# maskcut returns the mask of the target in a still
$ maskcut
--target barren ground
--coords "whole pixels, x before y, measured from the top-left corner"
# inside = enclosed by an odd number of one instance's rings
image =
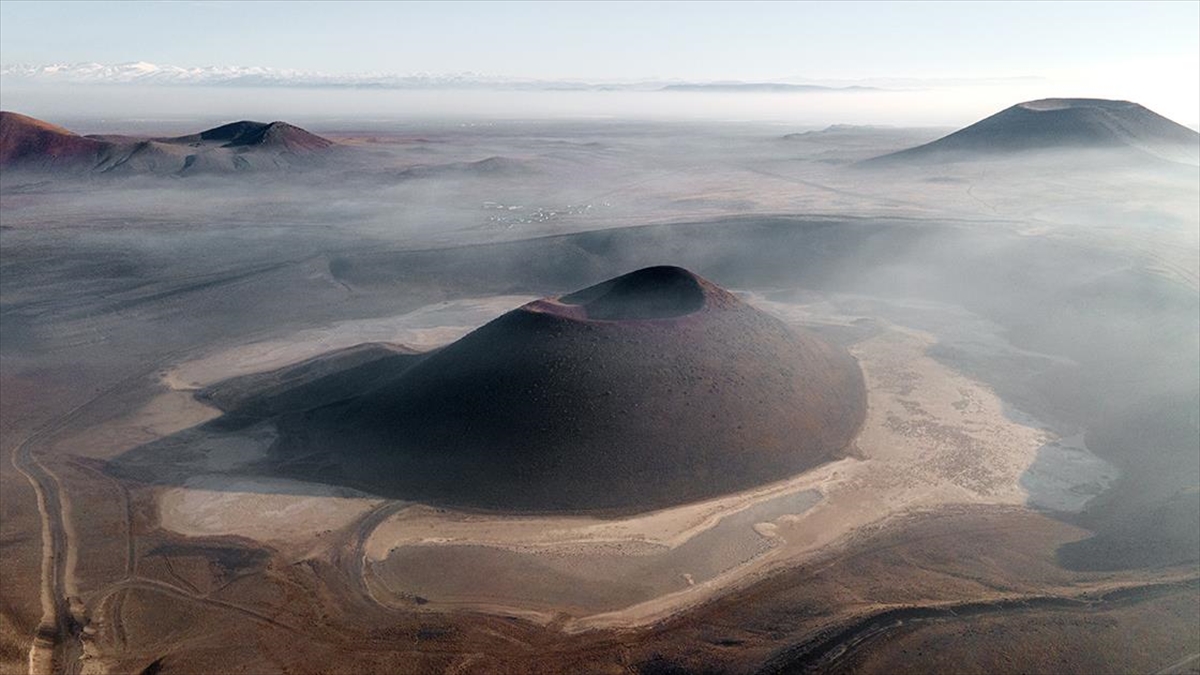
[[[913,143],[924,132],[856,129],[783,140],[777,130],[718,128],[719,144],[693,128],[602,124],[557,128],[513,125],[481,130],[355,135],[385,168],[327,181],[219,182],[4,186],[0,449],[0,672],[144,672],[372,672],[780,672],[831,671],[1190,672],[1197,662],[1196,563],[1190,547],[1197,482],[1191,428],[1152,411],[1187,409],[1195,384],[1198,206],[1193,169],[1105,171],[983,163],[886,175],[854,173],[848,162]],[[269,423],[237,428],[192,395],[203,387],[368,341],[431,350],[533,297],[564,292],[640,265],[679,263],[740,292],[758,307],[847,346],[862,366],[869,388],[869,416],[850,456],[785,481],[713,500],[625,518],[510,516],[440,509],[266,475],[253,466],[275,436]],[[146,446],[164,450],[140,480],[115,478],[111,461]],[[1092,566],[1066,565],[1062,551],[1093,539],[1108,543],[1083,557]],[[467,174],[462,167],[495,155],[514,160],[496,174]],[[414,165],[443,166],[436,181],[400,175]]]

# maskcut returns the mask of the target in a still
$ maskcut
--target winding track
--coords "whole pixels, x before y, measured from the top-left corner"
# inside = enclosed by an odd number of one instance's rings
[[[907,625],[944,622],[985,614],[1027,611],[1037,609],[1097,609],[1124,605],[1174,591],[1198,587],[1200,578],[1191,577],[1179,580],[1111,587],[1097,595],[1087,593],[1075,596],[1037,595],[943,605],[892,608],[858,618],[831,635],[827,632],[819,634],[812,639],[784,650],[771,659],[758,671],[758,675],[801,675],[807,673],[828,672],[847,657],[889,632]],[[1161,672],[1185,666],[1200,655],[1191,655]]]
[[[64,513],[57,480],[34,456],[32,447],[61,428],[61,423],[52,422],[43,426],[14,449],[11,460],[13,465],[30,483],[36,493],[42,528],[41,600],[42,617],[30,649],[29,660],[29,675],[49,675],[59,672],[75,672],[81,650],[78,638],[79,627],[70,610],[69,600],[65,592],[67,578],[68,541],[63,521]],[[88,401],[59,419],[66,420],[92,401]]]
[[[60,486],[62,482],[37,457],[34,449],[60,432],[94,403],[135,382],[151,375],[159,369],[155,367],[134,373],[99,391],[89,399],[41,426],[14,449],[10,459],[15,469],[29,481],[36,494],[42,529],[41,601],[42,616],[29,652],[29,675],[53,675],[78,672],[81,666],[82,644],[79,636],[83,627],[72,611],[69,590],[74,587],[72,566],[78,553],[74,548],[67,521],[68,516]],[[133,562],[127,559],[127,569]]]
[[[74,587],[73,566],[78,554],[73,545],[60,479],[38,459],[35,448],[60,432],[96,402],[133,383],[151,376],[164,364],[188,350],[180,349],[158,355],[153,367],[144,368],[102,389],[89,399],[40,426],[14,449],[10,459],[15,469],[28,480],[36,494],[42,530],[41,598],[42,616],[29,651],[29,675],[53,675],[78,672],[81,667],[82,644],[80,618],[72,614],[70,591]],[[117,306],[106,307],[106,311],[119,311],[140,303],[157,301],[187,293],[246,283],[265,273],[318,258],[325,254],[315,254],[280,261],[231,274],[203,275],[201,279],[187,279],[187,284],[151,294],[122,299]],[[132,533],[130,528],[125,582],[133,577],[135,563]]]
[[[72,564],[78,552],[70,536],[60,479],[39,460],[35,449],[62,431],[83,412],[99,400],[158,371],[158,366],[131,375],[102,390],[84,402],[41,426],[14,449],[10,462],[29,481],[36,494],[42,530],[41,598],[42,616],[29,651],[29,675],[69,675],[81,671],[83,650],[81,618],[72,613],[70,590],[74,585]],[[128,591],[133,589],[148,590],[234,612],[263,623],[293,632],[304,633],[301,629],[246,607],[194,593],[167,583],[137,576],[130,507],[126,493],[126,562],[125,577],[106,586],[88,604],[106,616],[119,643],[125,642],[120,617],[120,607]],[[369,512],[354,529],[340,561],[364,596],[377,603],[363,576],[364,546],[372,531],[383,521],[408,502],[387,502]]]
[[[386,603],[379,600],[372,591],[365,576],[367,572],[365,546],[369,538],[378,526],[399,510],[410,505],[410,502],[398,501],[390,501],[376,507],[360,518],[351,531],[345,543],[339,547],[335,556],[335,564],[343,570],[347,578],[361,595],[375,604],[385,608],[393,608]]]

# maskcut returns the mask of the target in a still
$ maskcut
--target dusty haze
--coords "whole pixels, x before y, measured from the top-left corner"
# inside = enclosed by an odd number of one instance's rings
[[[472,671],[750,672],[939,670],[949,661],[979,669],[1050,672],[1065,661],[1080,671],[1149,672],[1195,663],[1200,503],[1200,168],[1144,151],[1135,132],[1085,148],[1041,144],[1031,152],[966,152],[947,161],[866,161],[919,146],[1021,101],[1004,95],[955,103],[931,91],[736,95],[684,92],[410,92],[331,90],[79,90],[70,115],[52,90],[5,90],[4,106],[84,134],[185,135],[236,120],[294,123],[337,144],[280,165],[220,165],[192,176],[147,165],[127,174],[6,169],[1,179],[0,383],[4,388],[0,551],[6,572],[0,627],[4,667],[54,670],[76,660],[108,672],[227,670]],[[323,451],[353,458],[348,436],[323,437],[319,450],[275,462],[290,420],[375,391],[394,371],[478,341],[479,327],[539,297],[556,297],[655,264],[683,266],[784,326],[818,336],[861,368],[868,410],[852,449],[794,476],[639,513],[522,512],[415,503],[338,476]],[[455,367],[489,369],[486,349]],[[1029,646],[1026,625],[1042,626],[1047,641]],[[430,388],[453,392],[429,367]]]

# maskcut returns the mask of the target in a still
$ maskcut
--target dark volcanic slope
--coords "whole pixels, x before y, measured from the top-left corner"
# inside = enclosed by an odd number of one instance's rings
[[[163,142],[185,144],[216,142],[222,147],[231,148],[273,147],[293,152],[310,152],[324,149],[332,146],[333,142],[295,126],[279,121],[268,123],[249,121],[239,121],[213,128],[194,135],[165,139],[159,139]]]
[[[831,459],[851,441],[866,411],[862,377],[853,357],[809,334],[795,331],[680,267],[657,267],[644,269],[560,298],[535,301],[506,314],[412,366],[393,381],[353,401],[281,420],[284,437],[273,451],[284,469],[299,462],[301,474],[319,462],[321,477],[387,495],[474,507],[517,510],[644,510],[715,496],[789,476]]]
[[[938,140],[872,160],[913,160],[946,158],[956,155],[981,155],[1014,153],[1038,150],[1071,149],[1133,149],[1176,160],[1195,159],[1200,142],[1200,134],[1132,102],[1097,99],[1042,99],[1018,104]]]

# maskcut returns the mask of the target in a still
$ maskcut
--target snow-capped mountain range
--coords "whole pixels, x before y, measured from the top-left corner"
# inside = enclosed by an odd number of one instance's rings
[[[550,89],[657,89],[677,82],[663,82],[600,84],[577,81],[551,81],[490,76],[473,73],[434,74],[420,73],[405,75],[382,73],[335,74],[257,66],[220,66],[186,67],[139,62],[117,64],[83,63],[39,65],[12,65],[0,67],[0,78],[8,82],[75,84],[142,84],[165,85],[342,87],[383,88],[463,88]]]
[[[39,65],[11,65],[0,67],[0,81],[5,83],[78,84],[135,84],[165,86],[229,86],[328,87],[397,89],[464,89],[550,90],[705,91],[767,91],[862,90],[871,87],[853,86],[827,86],[786,82],[744,82],[740,81],[694,82],[683,80],[653,80],[626,82],[593,82],[573,80],[544,80],[484,75],[472,72],[445,74],[418,73],[405,75],[381,72],[371,73],[337,74],[256,66],[220,66],[186,67],[139,62],[116,64],[84,63]]]

